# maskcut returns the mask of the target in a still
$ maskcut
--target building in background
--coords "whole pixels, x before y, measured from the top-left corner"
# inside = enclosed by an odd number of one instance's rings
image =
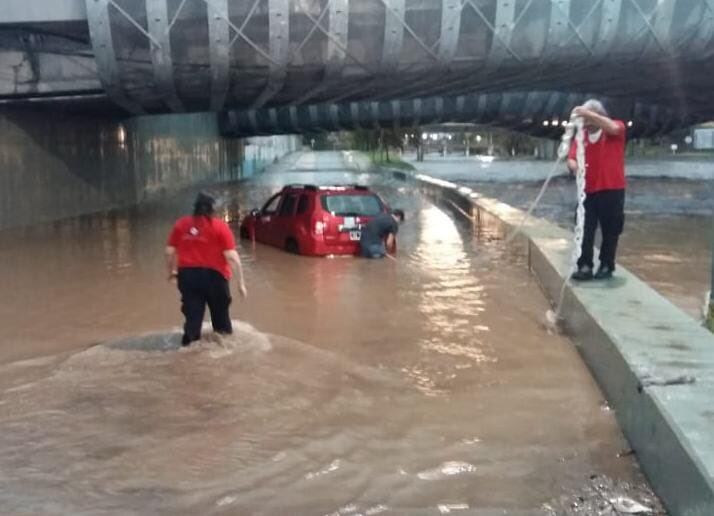
[[[714,150],[714,121],[694,128],[692,132],[693,143],[693,148],[697,150]]]

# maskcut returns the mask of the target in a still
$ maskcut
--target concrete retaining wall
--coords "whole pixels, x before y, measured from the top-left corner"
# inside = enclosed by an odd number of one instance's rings
[[[652,485],[673,516],[714,516],[714,379],[714,336],[626,269],[619,267],[615,278],[608,282],[590,282],[567,289],[562,315],[564,329],[572,338],[616,413],[622,429]],[[564,278],[567,274],[572,234],[541,219],[532,219],[524,226],[522,234],[512,241],[514,245],[523,246],[528,254],[530,267],[551,300],[557,299]],[[415,178],[421,189],[474,219],[478,223],[505,236],[522,222],[523,212],[455,184],[418,174]]]
[[[299,138],[292,136],[269,137],[252,139],[246,144],[243,140],[222,138],[219,134],[216,115],[212,113],[179,115],[142,116],[125,120],[26,110],[5,110],[0,113],[0,228],[30,224],[131,205],[191,185],[240,179],[254,174],[279,157],[298,148]]]
[[[302,148],[301,138],[296,136],[267,136],[263,137],[252,137],[245,139],[244,152],[241,168],[241,178],[248,178],[258,173],[277,159]]]
[[[133,170],[134,186],[137,203],[164,193],[176,190],[190,185],[240,179],[240,164],[242,156],[242,141],[235,139],[225,139],[219,136],[215,114],[210,113],[180,115],[143,116],[129,119],[122,126],[126,133],[126,145],[128,156],[127,168]]]
[[[134,171],[129,165],[129,150],[118,142],[119,123],[99,118],[79,118],[68,116],[59,120],[44,112],[15,111],[0,113],[0,227],[28,224],[95,211],[128,203],[135,199],[134,182]]]

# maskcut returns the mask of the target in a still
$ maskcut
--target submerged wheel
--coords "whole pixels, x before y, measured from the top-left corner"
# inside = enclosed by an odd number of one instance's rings
[[[286,240],[285,246],[285,250],[290,253],[295,254],[299,254],[299,248],[298,244],[296,240],[292,238],[290,238]]]

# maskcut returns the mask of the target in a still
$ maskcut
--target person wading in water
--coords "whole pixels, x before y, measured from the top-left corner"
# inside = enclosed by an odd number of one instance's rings
[[[176,278],[181,295],[182,311],[185,317],[182,345],[187,346],[201,337],[201,330],[206,304],[209,308],[213,329],[217,334],[232,334],[232,326],[229,309],[232,298],[228,284],[234,270],[237,274],[240,292],[243,297],[247,296],[241,261],[236,249],[235,238],[229,226],[221,219],[214,217],[214,198],[204,193],[199,193],[195,201],[193,215],[180,218],[174,225],[169,237],[166,249],[166,264],[170,281]]]

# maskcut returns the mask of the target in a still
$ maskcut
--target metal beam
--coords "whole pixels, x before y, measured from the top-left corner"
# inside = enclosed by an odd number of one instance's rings
[[[564,120],[574,105],[583,101],[584,94],[567,94],[560,92],[530,92],[513,91],[504,93],[474,94],[452,97],[435,97],[377,102],[371,101],[342,104],[316,104],[244,111],[227,111],[218,115],[222,134],[232,136],[249,136],[259,134],[286,134],[290,132],[344,130],[363,128],[374,129],[438,124],[444,122],[464,122],[485,123],[508,127],[518,127],[519,131],[555,138],[560,136],[563,127],[549,123],[553,119]],[[655,105],[638,107],[627,103],[619,106],[616,116],[629,117],[633,109],[639,109],[638,123],[628,133],[632,136],[648,131],[656,131],[689,125],[691,121],[670,110],[666,112]]]
[[[665,49],[672,50],[672,32],[671,30],[674,20],[673,16],[675,7],[676,7],[675,0],[661,0],[657,5],[654,22],[652,24],[654,34],[659,42]]]
[[[570,47],[566,45],[566,38],[568,33],[571,29],[570,24],[570,8],[571,0],[550,0],[551,7],[550,17],[550,21],[548,29],[548,35],[545,47],[541,57],[541,61],[551,61],[563,54],[568,52]]]
[[[602,2],[601,7],[601,17],[599,33],[597,34],[596,43],[594,46],[595,54],[598,58],[605,58],[610,52],[614,42],[617,37],[617,28],[621,13],[622,5],[622,0],[610,0],[612,1]]]
[[[290,17],[289,0],[269,0],[269,39],[270,55],[274,62],[270,64],[270,70],[265,88],[251,107],[257,109],[262,107],[283,88],[287,74],[287,68],[290,57],[290,36],[289,23]]]
[[[334,35],[334,38],[328,38],[327,56],[327,62],[334,67],[341,69],[346,58],[346,54],[345,50],[348,44],[348,30],[349,24],[348,20],[349,14],[349,0],[333,0],[330,4],[329,19],[329,32]]]
[[[515,26],[516,2],[512,0],[499,0],[496,5],[496,13],[494,23],[494,30],[489,54],[487,62],[487,69],[498,68],[507,55],[512,54],[511,45],[511,40]]]
[[[440,36],[438,50],[439,59],[444,65],[450,63],[456,54],[460,32],[462,5],[460,0],[442,0],[441,23]]]
[[[132,114],[142,114],[144,111],[142,107],[127,96],[122,85],[114,47],[113,43],[109,13],[109,4],[111,0],[86,0],[88,19],[91,39],[98,73],[101,82],[110,98],[118,105]]]
[[[700,21],[696,37],[691,47],[690,51],[696,54],[701,54],[706,51],[707,48],[710,48],[710,44],[714,35],[714,0],[703,0]]]
[[[53,0],[49,1],[27,0],[2,0],[2,16],[0,16],[0,24],[19,24],[32,23],[55,22],[87,21],[87,14],[84,0]]]
[[[349,12],[349,0],[329,0],[328,27],[328,33],[333,35],[333,38],[328,37],[327,46],[327,53],[325,67],[325,71],[321,82],[297,99],[294,103],[298,105],[303,104],[328,89],[332,81],[339,80],[347,57],[345,50],[348,44]]]
[[[211,84],[210,103],[210,109],[217,112],[223,108],[229,87],[230,55],[230,27],[228,21],[228,0],[204,0],[207,6],[208,14]]]
[[[151,55],[155,81],[160,94],[164,97],[164,102],[173,112],[181,112],[185,110],[177,95],[173,74],[173,67],[169,24],[167,4],[167,0],[146,0],[146,9],[149,32],[160,46],[151,43]]]
[[[360,117],[359,104],[355,102],[351,102],[349,105],[350,115],[354,123],[354,129],[362,129],[360,122]]]
[[[398,64],[402,49],[404,30],[402,22],[405,16],[405,0],[391,0],[385,4],[384,34],[381,67],[383,71],[394,71]]]

